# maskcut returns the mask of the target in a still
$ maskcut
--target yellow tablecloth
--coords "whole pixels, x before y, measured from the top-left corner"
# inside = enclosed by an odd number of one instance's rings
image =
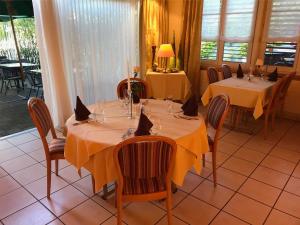
[[[105,117],[105,121],[101,124],[97,122],[91,122],[79,125],[73,125],[75,121],[74,115],[70,117],[66,123],[68,131],[65,149],[65,159],[78,168],[84,167],[92,173],[95,179],[95,186],[96,190],[101,189],[104,184],[115,181],[116,177],[116,171],[113,159],[113,150],[115,145],[122,141],[122,135],[130,128],[136,128],[138,123],[138,118],[134,119],[130,119],[124,116],[125,110],[119,102],[109,102],[104,105]],[[174,183],[178,185],[182,185],[186,174],[193,166],[199,174],[201,170],[201,155],[209,150],[206,127],[202,116],[199,116],[199,120],[192,120],[178,119],[167,112],[167,102],[160,100],[149,100],[149,103],[145,106],[148,111],[151,120],[155,123],[159,120],[162,127],[158,134],[169,137],[175,140],[178,148],[176,156],[174,173],[172,177]],[[174,113],[181,109],[179,104],[173,103]],[[96,104],[89,107],[92,112],[100,108]]]
[[[227,94],[230,98],[231,105],[235,105],[250,108],[254,108],[254,112],[253,115],[255,119],[259,118],[263,113],[263,108],[268,99],[271,95],[272,86],[276,83],[274,82],[266,81],[259,78],[252,78],[250,82],[246,79],[238,79],[234,77],[219,81],[208,86],[201,99],[204,105],[207,105],[212,97],[223,93]]]
[[[166,99],[166,98],[171,96],[175,100],[184,100],[184,99],[190,90],[190,83],[184,71],[180,71],[176,73],[163,73],[153,72],[149,69],[146,74],[146,80],[149,85],[149,89],[148,96],[151,97],[158,99]]]

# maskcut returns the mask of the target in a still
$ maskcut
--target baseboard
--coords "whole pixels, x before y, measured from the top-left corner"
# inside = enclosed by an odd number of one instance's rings
[[[300,121],[300,114],[298,113],[287,112],[283,112],[283,113],[282,117],[288,119],[298,121]]]

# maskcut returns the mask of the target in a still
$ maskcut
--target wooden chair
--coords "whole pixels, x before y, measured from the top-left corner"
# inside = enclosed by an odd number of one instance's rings
[[[284,83],[280,93],[279,96],[277,103],[279,105],[280,115],[282,115],[283,109],[284,106],[287,93],[287,92],[292,81],[295,76],[296,76],[296,72],[294,72],[290,73],[287,77],[287,78]]]
[[[135,87],[133,86],[135,86],[140,90],[137,90],[137,93],[140,98],[147,98],[148,85],[147,82],[142,79],[138,78],[130,78],[132,91]],[[118,84],[117,89],[117,94],[118,98],[124,98],[124,90],[127,90],[128,88],[128,81],[129,80],[125,79]]]
[[[214,186],[216,186],[216,156],[217,148],[219,137],[221,130],[229,109],[230,105],[230,100],[228,96],[223,94],[216,96],[211,100],[209,104],[206,118],[205,120],[207,128],[211,130],[213,134],[208,134],[208,139],[210,151],[212,154],[213,174]],[[202,157],[203,162],[203,166],[205,166],[205,154],[203,154]]]
[[[51,161],[55,159],[55,172],[58,176],[58,159],[64,159],[64,151],[65,139],[57,137],[53,124],[49,111],[45,103],[41,99],[35,98],[30,98],[28,101],[28,107],[29,113],[38,131],[43,144],[44,149],[46,157],[47,165],[47,198],[50,198],[51,180]],[[46,138],[50,130],[53,139],[49,145]]]
[[[166,199],[166,203],[168,218],[168,224],[172,225],[171,214],[171,176],[173,172],[175,156],[177,147],[175,141],[169,138],[160,136],[140,136],[128,139],[117,145],[114,150],[114,161],[117,168],[118,177],[117,179],[116,196],[118,216],[118,225],[121,225],[122,221],[122,203],[130,201],[149,201],[162,199]]]
[[[46,156],[47,166],[47,198],[50,198],[51,180],[51,161],[55,159],[55,174],[58,175],[58,159],[65,159],[64,154],[65,138],[58,138],[56,134],[50,114],[46,104],[41,99],[37,98],[30,98],[28,101],[28,107],[29,113],[38,131],[43,144],[44,150]],[[48,143],[46,138],[49,132],[50,131],[53,139]],[[103,188],[104,195],[103,198],[106,198],[107,190],[107,184]],[[92,175],[93,192],[95,193],[95,181]],[[81,177],[80,170],[79,172]]]
[[[232,77],[232,72],[230,67],[226,64],[222,64],[222,71],[223,79],[227,79]]]
[[[288,82],[288,77],[284,77],[275,84],[272,89],[272,93],[270,98],[268,102],[264,107],[264,139],[267,139],[269,123],[269,119],[273,120],[272,121],[271,125],[273,129],[275,125],[275,121],[276,113],[278,109],[278,102],[280,97],[280,93],[282,93],[285,86],[286,82]]]
[[[218,72],[215,67],[209,67],[207,70],[208,81],[210,85],[211,84],[217,82],[219,80],[218,77]]]

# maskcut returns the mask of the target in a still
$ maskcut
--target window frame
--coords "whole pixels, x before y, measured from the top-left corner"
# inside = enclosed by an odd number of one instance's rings
[[[248,43],[248,50],[245,64],[244,62],[239,62],[223,61],[224,50],[225,42],[237,43],[246,42],[243,40],[235,40],[229,41],[231,40],[225,40],[224,36],[225,30],[226,18],[227,0],[220,0],[221,4],[220,11],[219,32],[218,38],[216,42],[217,42],[217,59],[215,60],[207,59],[201,59],[201,66],[204,67],[212,66],[221,65],[225,63],[229,65],[234,66],[240,63],[246,65],[250,65],[251,63],[251,58],[252,54],[254,37],[255,31],[255,26],[257,18],[258,6],[258,1],[260,0],[255,0],[253,13],[252,18],[251,32],[249,36],[250,37],[247,43]],[[200,46],[202,41],[206,41],[207,40],[202,40],[202,38],[200,38]]]

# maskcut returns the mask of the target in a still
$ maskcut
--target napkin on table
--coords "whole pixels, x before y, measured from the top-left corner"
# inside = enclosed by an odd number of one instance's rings
[[[182,106],[183,107],[181,107],[184,112],[184,115],[189,116],[197,116],[198,114],[198,103],[197,99],[195,95],[191,96]]]
[[[143,112],[143,110],[141,110],[140,118],[139,121],[137,129],[134,134],[136,135],[134,136],[139,136],[150,135],[150,129],[152,128],[153,124]]]
[[[269,78],[267,79],[270,81],[277,81],[278,77],[277,66],[276,68],[273,72],[269,74]]]
[[[240,64],[239,64],[237,72],[237,78],[243,78],[244,76],[242,68]]]
[[[75,113],[75,118],[77,121],[81,121],[86,120],[90,117],[89,116],[91,113],[87,108],[82,102],[79,97],[78,95],[77,97],[76,104],[76,108],[74,109]]]

